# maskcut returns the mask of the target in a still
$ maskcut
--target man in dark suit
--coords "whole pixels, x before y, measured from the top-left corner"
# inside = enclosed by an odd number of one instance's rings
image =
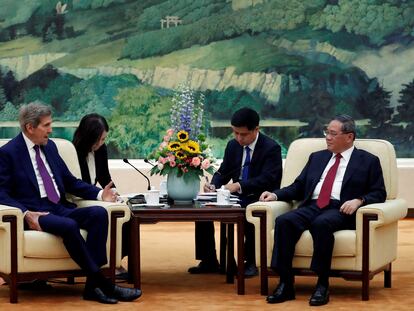
[[[273,294],[267,297],[268,303],[278,303],[295,299],[294,276],[292,269],[292,262],[296,244],[304,231],[309,229],[312,236],[314,250],[310,268],[318,275],[318,283],[308,303],[313,306],[325,305],[329,300],[329,278],[332,254],[334,245],[334,232],[347,229],[355,229],[355,216],[357,209],[363,205],[384,202],[386,197],[386,193],[381,166],[378,158],[370,153],[355,148],[353,144],[356,135],[355,124],[352,118],[346,115],[342,115],[334,118],[325,130],[327,149],[311,154],[305,167],[301,173],[291,185],[272,192],[265,192],[260,196],[260,201],[271,201],[275,200],[288,201],[294,200],[303,201],[298,209],[293,210],[276,218],[274,236],[274,246],[271,267],[279,273],[280,281]]]
[[[242,108],[234,113],[231,120],[233,132],[235,138],[228,142],[222,163],[218,171],[214,174],[211,185],[206,183],[204,191],[213,191],[223,186],[232,193],[239,196],[241,206],[245,208],[249,204],[257,201],[261,193],[266,190],[270,190],[280,186],[282,170],[281,148],[274,140],[259,132],[259,116],[256,111],[249,108]],[[195,230],[196,240],[196,259],[202,260],[197,266],[189,268],[189,272],[195,274],[217,272],[219,267],[216,255],[214,233],[214,224],[210,222],[197,222]],[[255,257],[254,225],[245,221],[245,257],[246,263],[245,276],[250,277],[258,274]]]
[[[140,290],[120,287],[107,280],[100,271],[100,267],[107,263],[106,250],[106,244],[108,232],[108,216],[106,210],[98,205],[86,208],[76,208],[76,205],[67,201],[65,194],[67,192],[86,199],[109,201],[116,201],[116,195],[111,191],[109,183],[103,190],[82,181],[73,176],[60,156],[54,142],[48,139],[52,131],[52,122],[51,111],[49,107],[39,103],[32,103],[24,106],[20,110],[19,119],[22,132],[16,137],[0,148],[0,203],[21,209],[24,214],[25,226],[28,229],[48,232],[62,237],[65,246],[72,259],[85,271],[87,278],[84,294],[84,299],[113,304],[122,301],[129,301],[137,299],[141,294]],[[80,228],[89,231],[86,242],[80,234]]]

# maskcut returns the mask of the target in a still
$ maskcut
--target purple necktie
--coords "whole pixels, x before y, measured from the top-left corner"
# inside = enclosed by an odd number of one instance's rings
[[[43,183],[48,199],[52,202],[56,204],[59,202],[59,195],[56,190],[55,188],[51,177],[47,170],[45,165],[43,161],[40,156],[40,152],[38,144],[33,147],[34,149],[36,154],[35,156],[39,171],[40,174],[43,181]]]

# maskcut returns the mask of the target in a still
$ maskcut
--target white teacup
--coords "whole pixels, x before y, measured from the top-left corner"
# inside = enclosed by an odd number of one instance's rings
[[[230,204],[230,191],[223,187],[217,190],[217,204],[227,205]]]
[[[148,205],[158,205],[159,203],[159,197],[160,191],[158,190],[150,190],[150,191],[144,194],[147,206]]]

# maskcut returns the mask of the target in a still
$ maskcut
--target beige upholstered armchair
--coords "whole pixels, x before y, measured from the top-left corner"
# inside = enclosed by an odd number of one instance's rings
[[[27,231],[23,230],[24,226],[23,215],[20,209],[0,204],[0,276],[6,280],[10,288],[10,303],[17,303],[17,283],[35,279],[46,279],[50,277],[74,277],[83,275],[79,267],[70,257],[64,246],[61,238],[48,233],[31,230]],[[78,198],[70,198],[77,204],[79,208],[98,204],[105,207],[108,211],[109,225],[107,247],[108,264],[103,267],[103,271],[114,279],[115,269],[121,265],[122,225],[130,219],[130,211],[126,205],[113,203],[82,200]],[[71,142],[61,139],[52,139],[57,145],[60,154],[74,176],[81,177],[76,151]],[[9,140],[1,139],[0,146],[4,145]],[[81,230],[81,234],[86,237],[87,231]]]
[[[391,287],[391,264],[397,257],[397,248],[398,220],[406,216],[407,210],[406,201],[397,198],[397,171],[395,151],[392,145],[388,141],[373,139],[360,139],[355,141],[355,147],[369,151],[378,156],[382,166],[387,195],[386,203],[366,205],[358,209],[356,216],[356,230],[343,230],[335,233],[335,241],[331,266],[332,276],[342,277],[349,280],[357,280],[362,281],[362,300],[369,300],[369,281],[378,273],[384,271],[384,287]],[[275,218],[284,213],[298,206],[299,202],[257,202],[248,206],[246,212],[248,221],[254,224],[256,229],[256,257],[261,266],[261,295],[268,295],[268,277],[276,273],[267,267],[270,262],[273,248]],[[300,139],[293,142],[289,148],[284,167],[281,187],[290,185],[300,173],[312,152],[326,148],[325,139]],[[309,231],[305,231],[297,243],[293,263],[295,274],[300,275],[311,275],[314,273],[309,269],[313,250],[313,244],[311,235]]]

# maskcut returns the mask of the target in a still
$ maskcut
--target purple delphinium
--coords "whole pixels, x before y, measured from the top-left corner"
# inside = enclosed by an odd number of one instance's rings
[[[171,119],[172,127],[176,133],[181,130],[184,130],[188,132],[191,139],[196,140],[199,133],[202,125],[203,109],[203,104],[204,96],[201,95],[199,99],[196,100],[192,90],[188,86],[184,86],[176,93],[172,100],[173,104],[171,108]]]

